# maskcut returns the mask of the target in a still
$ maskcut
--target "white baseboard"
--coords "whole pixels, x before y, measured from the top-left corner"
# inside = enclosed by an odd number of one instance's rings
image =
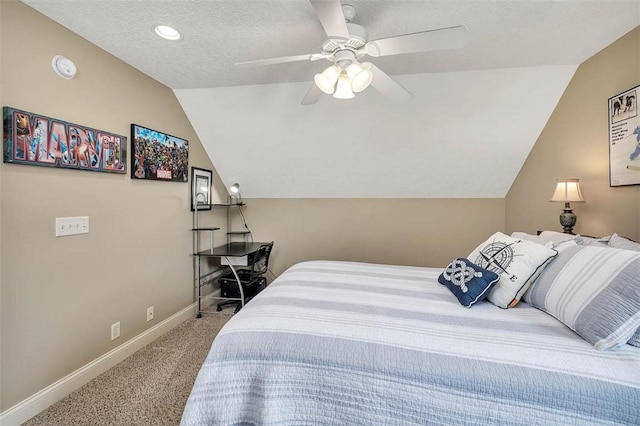
[[[190,318],[194,318],[196,311],[196,303],[190,305],[168,318],[103,355],[10,408],[0,414],[0,426],[18,426],[31,418],[85,384],[164,334]],[[203,299],[203,308],[211,302]]]

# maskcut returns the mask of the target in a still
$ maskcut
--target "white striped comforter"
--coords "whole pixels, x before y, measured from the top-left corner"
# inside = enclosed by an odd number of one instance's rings
[[[311,261],[292,266],[228,322],[216,338],[196,380],[182,418],[182,425],[273,424],[285,425],[478,424],[640,424],[640,349],[629,345],[617,350],[599,352],[554,318],[524,303],[506,311],[484,301],[469,309],[461,306],[447,288],[436,282],[441,269],[379,265],[345,262]]]

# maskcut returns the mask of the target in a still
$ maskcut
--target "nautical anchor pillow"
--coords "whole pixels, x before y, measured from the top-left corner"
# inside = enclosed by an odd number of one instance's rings
[[[438,277],[438,281],[449,289],[463,306],[470,307],[474,304],[486,298],[490,291],[499,280],[499,276],[495,273],[474,264],[465,258],[457,258],[450,263]]]
[[[499,307],[507,309],[515,306],[532,283],[538,276],[544,268],[557,254],[556,250],[537,243],[508,236],[500,232],[497,232],[477,247],[468,257],[475,264],[499,275],[499,281],[489,294],[487,300]]]

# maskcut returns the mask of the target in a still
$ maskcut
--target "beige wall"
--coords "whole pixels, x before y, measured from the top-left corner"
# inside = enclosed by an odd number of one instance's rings
[[[256,241],[275,241],[273,254],[272,269],[277,275],[296,262],[313,259],[342,260],[408,265],[443,267],[455,257],[468,255],[477,245],[495,231],[504,230],[504,199],[249,199],[244,211],[247,221]]]
[[[5,410],[184,308],[193,302],[189,194],[188,183],[136,181],[125,175],[36,167],[2,163],[0,167],[1,221],[1,380],[2,398],[0,410]],[[172,91],[17,1],[4,1],[0,2],[1,67],[0,71],[1,104],[126,136],[129,142],[130,124],[136,123],[190,140],[190,165],[211,169],[211,164]],[[55,238],[54,226],[56,216],[90,216],[90,235]],[[62,54],[73,60],[78,68],[77,78],[67,81],[56,76],[50,66],[51,57]],[[110,324],[121,321],[121,339],[110,341]],[[155,305],[155,320],[146,323],[146,307]],[[216,190],[223,190],[216,175]]]
[[[608,114],[607,99],[640,84],[640,26],[583,63],[578,69],[506,197],[506,226],[508,233],[516,230],[532,232],[543,229],[562,230],[558,217],[563,208],[563,204],[549,202],[555,186],[555,178],[579,177],[585,203],[572,203],[579,220],[573,232],[597,236],[608,235],[614,232],[640,241],[640,186],[609,187]]]

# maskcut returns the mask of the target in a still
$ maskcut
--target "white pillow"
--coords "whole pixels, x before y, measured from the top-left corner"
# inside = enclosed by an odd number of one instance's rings
[[[640,244],[626,238],[620,236],[615,232],[611,237],[609,241],[609,246],[611,247],[629,250],[636,251],[640,251]]]
[[[538,243],[544,245],[547,241],[548,240],[543,240],[539,235],[527,234],[529,233],[515,231],[511,235],[511,237]]]
[[[597,238],[582,236],[582,245],[589,246],[608,247],[609,239],[610,241],[611,236],[601,237],[602,238]]]
[[[546,241],[552,241],[555,246],[566,241],[574,241],[578,244],[582,244],[583,240],[581,236],[554,231],[544,231],[538,236]]]
[[[579,235],[575,235],[569,234],[553,231],[544,231],[537,235],[530,234],[523,232],[513,232],[511,235],[512,237],[545,245],[550,242],[551,242],[554,247],[557,245],[566,241],[574,241],[578,244],[582,244],[582,237]]]
[[[512,307],[516,305],[529,286],[542,271],[548,262],[552,260],[557,254],[556,250],[537,243],[508,236],[500,232],[497,232],[477,247],[468,257],[470,261],[499,275],[500,279],[487,298],[492,303],[499,307],[504,308]]]

